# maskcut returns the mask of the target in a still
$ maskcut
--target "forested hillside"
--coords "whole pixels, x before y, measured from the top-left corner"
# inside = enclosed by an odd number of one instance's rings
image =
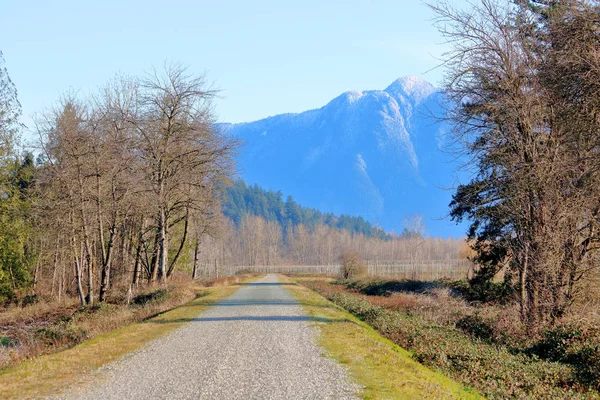
[[[242,179],[235,181],[233,185],[226,190],[223,208],[224,215],[229,218],[239,227],[245,215],[257,216],[269,221],[276,221],[286,232],[289,228],[303,225],[311,230],[322,224],[330,228],[346,230],[353,234],[361,234],[368,238],[376,238],[385,239],[390,237],[384,230],[371,224],[363,218],[346,215],[335,216],[331,213],[323,213],[315,209],[301,206],[290,195],[283,201],[283,195],[281,191],[266,190],[257,185],[246,185]]]

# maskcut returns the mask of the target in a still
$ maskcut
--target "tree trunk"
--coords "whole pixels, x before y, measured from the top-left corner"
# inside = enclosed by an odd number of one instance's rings
[[[527,321],[529,317],[528,312],[529,308],[528,306],[529,298],[527,290],[528,268],[528,253],[526,248],[523,264],[521,271],[520,278],[520,312],[522,321]]]
[[[199,240],[200,239],[196,238],[195,242],[194,259],[192,275],[192,279],[197,279],[198,266],[199,252]]]
[[[57,277],[58,273],[57,268],[58,270],[58,260],[59,246],[59,242],[57,239],[56,244],[57,242],[56,248],[53,259],[53,270],[52,279],[51,290],[51,294],[52,298],[54,296],[55,288],[55,284]]]
[[[101,260],[102,264],[101,269],[101,284],[100,288],[99,301],[103,303],[106,287],[105,289],[106,272],[107,274],[105,261],[106,257],[106,249],[105,245],[103,224],[102,213],[101,194],[100,181],[100,174],[98,164],[98,160],[96,156],[96,213],[98,232],[98,238],[100,246],[101,252]]]
[[[184,229],[183,236],[180,243],[178,250],[170,264],[168,269],[167,272],[167,277],[169,277],[173,271],[176,263],[179,258],[184,247],[187,239],[188,230],[189,222],[189,208],[186,207],[186,213],[184,221]]]
[[[158,252],[158,278],[161,282],[165,282],[167,273],[168,265],[168,236],[166,216],[165,212],[164,207],[161,207],[158,217],[159,218],[158,231]]]
[[[87,268],[87,289],[86,300],[87,304],[93,304],[93,265],[92,256],[87,219],[87,215],[85,209],[84,193],[83,182],[81,176],[81,171],[78,172],[80,195],[80,212],[85,250],[85,261]]]
[[[161,249],[161,230],[162,232],[161,224],[160,211],[156,217],[156,230],[154,242],[154,246],[152,255],[149,278],[149,282],[153,284],[156,282],[159,275],[159,265]]]
[[[61,270],[62,270],[58,288],[58,299],[60,302],[62,294],[64,290],[64,284],[65,280],[66,268],[64,260],[64,253],[61,253],[61,261],[60,263],[62,267]]]
[[[105,254],[105,258],[103,258],[102,271],[101,284],[99,297],[99,301],[103,302],[105,299],[106,293],[110,285],[110,278],[112,262],[112,252],[114,245],[114,240],[116,232],[115,223],[110,228],[109,234],[109,238]]]
[[[73,211],[69,213],[72,231],[71,236],[71,245],[73,254],[73,258],[75,270],[75,274],[77,290],[78,296],[79,294],[80,303],[82,306],[86,304],[86,300],[84,296],[82,284],[82,272],[81,259],[78,254],[76,243],[76,233],[74,223]]]
[[[142,237],[142,233],[140,230],[139,237],[138,244],[137,244],[135,260],[133,273],[132,282],[133,285],[137,285],[138,281],[140,265],[141,257],[142,240],[141,235]]]
[[[83,289],[82,284],[82,273],[81,258],[77,256],[77,251],[75,243],[75,239],[73,237],[72,241],[73,253],[74,253],[73,257],[75,269],[75,273],[77,289],[78,295],[79,295],[80,303],[82,306],[86,304],[86,300]]]

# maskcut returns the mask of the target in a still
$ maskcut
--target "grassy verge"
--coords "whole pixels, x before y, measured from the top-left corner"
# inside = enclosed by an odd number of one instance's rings
[[[316,293],[300,285],[286,286],[294,296],[298,299],[309,316],[335,321],[335,323],[318,322],[320,333],[320,344],[330,356],[347,367],[354,382],[364,387],[360,396],[366,399],[423,399],[427,398],[444,399],[475,399],[482,398],[474,391],[469,389],[441,374],[433,371],[413,360],[410,353],[381,336],[371,327]]]
[[[129,324],[142,321],[191,301],[197,297],[198,291],[206,287],[226,286],[252,275],[248,274],[209,280],[195,281],[185,276],[173,276],[166,285],[156,286],[141,284],[128,294],[128,287],[114,285],[106,302],[81,307],[77,299],[66,297],[59,301],[40,298],[26,306],[13,306],[0,309],[0,373],[3,369],[14,367],[24,360],[32,359],[41,355],[54,353],[71,347],[102,334],[108,333]]]
[[[443,296],[444,292],[422,292],[410,294],[411,290],[404,288],[398,292],[390,289],[391,285],[406,285],[406,282],[347,282],[335,284],[314,280],[301,282],[376,329],[381,334],[395,343],[411,351],[412,358],[457,380],[476,389],[488,398],[583,399],[597,399],[600,394],[588,383],[597,378],[587,372],[591,366],[596,365],[597,343],[588,343],[586,355],[586,370],[579,369],[577,363],[569,362],[568,357],[562,360],[538,356],[544,352],[524,351],[508,344],[507,340],[500,341],[479,314],[461,316],[471,310],[463,304],[454,304],[457,300]],[[557,352],[570,346],[568,337],[559,335],[543,342]],[[375,287],[382,287],[387,290],[372,292]],[[571,353],[565,350],[567,356]]]
[[[140,348],[149,341],[174,330],[182,325],[182,321],[196,316],[216,301],[228,296],[237,290],[239,286],[221,286],[207,288],[198,293],[197,298],[181,307],[174,308],[149,320],[157,323],[135,323],[102,335],[97,336],[74,347],[60,352],[41,356],[29,361],[25,361],[13,368],[6,369],[0,372],[0,398],[23,398],[44,397],[58,393],[62,389],[71,385],[85,382],[93,370],[126,354]]]

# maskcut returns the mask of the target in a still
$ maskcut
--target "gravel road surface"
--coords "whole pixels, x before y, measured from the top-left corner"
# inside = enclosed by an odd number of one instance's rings
[[[102,368],[99,373],[98,382],[84,388],[72,389],[62,398],[93,399],[328,399],[355,399],[357,387],[350,382],[342,367],[322,355],[322,350],[315,344],[315,328],[311,327],[312,320],[304,314],[297,302],[278,281],[276,275],[269,275],[261,280],[243,286],[237,292],[201,314],[188,324],[172,333],[151,342],[142,349]]]

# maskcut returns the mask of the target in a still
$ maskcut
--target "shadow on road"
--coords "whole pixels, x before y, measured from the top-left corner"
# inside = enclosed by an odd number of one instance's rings
[[[281,321],[295,322],[300,321],[314,322],[331,323],[349,322],[354,324],[355,322],[348,319],[335,319],[318,317],[302,316],[234,316],[230,317],[209,317],[187,318],[183,318],[163,320],[149,320],[144,322],[149,323],[163,324],[172,323],[199,322],[239,321],[272,321],[276,322]]]
[[[281,282],[252,282],[248,283],[235,283],[235,285],[240,286],[293,286],[297,285],[295,283]]]
[[[287,300],[265,299],[251,299],[237,300],[231,299],[233,300],[223,300],[215,304],[218,306],[247,306],[262,305],[285,306],[297,306],[299,305],[298,301],[292,300]]]
[[[274,299],[227,299],[215,301],[216,300],[204,300],[199,297],[191,303],[180,306],[177,308],[196,307],[199,305],[233,307],[256,306],[300,306],[307,305],[322,308],[336,308],[332,305],[317,305],[310,302],[306,302],[292,299],[280,299],[282,300]]]

